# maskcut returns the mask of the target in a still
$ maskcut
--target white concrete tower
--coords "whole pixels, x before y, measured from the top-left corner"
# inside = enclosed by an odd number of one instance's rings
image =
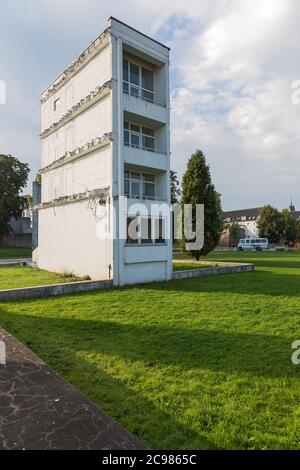
[[[114,279],[115,285],[170,279],[172,275],[172,242],[170,234],[170,218],[162,208],[170,204],[170,177],[169,48],[111,17],[107,28],[42,94],[42,136],[41,202],[38,208],[38,236],[37,247],[34,252],[34,260],[40,268],[58,272],[72,272],[77,275],[88,275],[94,279]],[[129,236],[136,225],[135,237]]]

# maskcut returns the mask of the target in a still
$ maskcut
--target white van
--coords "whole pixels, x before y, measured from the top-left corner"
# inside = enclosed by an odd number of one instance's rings
[[[240,239],[239,243],[238,244],[238,250],[242,251],[245,250],[255,250],[260,251],[264,249],[268,249],[269,245],[268,239],[264,238],[247,238],[243,239]]]

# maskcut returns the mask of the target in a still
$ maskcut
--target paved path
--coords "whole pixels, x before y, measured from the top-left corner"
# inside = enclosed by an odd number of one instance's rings
[[[145,449],[145,446],[72,386],[64,380],[28,349],[5,331],[0,329],[0,339],[6,344],[6,365],[0,365],[0,449],[69,449],[73,450],[82,449],[114,450],[121,449]]]

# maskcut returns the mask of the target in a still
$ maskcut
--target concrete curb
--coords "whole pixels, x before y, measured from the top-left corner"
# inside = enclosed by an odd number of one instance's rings
[[[0,268],[2,267],[21,266],[32,266],[32,260],[29,258],[19,258],[17,259],[1,259],[0,262]]]
[[[194,278],[214,275],[229,274],[246,272],[250,272],[255,270],[255,265],[248,263],[246,264],[240,264],[228,266],[215,267],[211,268],[196,269],[180,271],[173,271],[173,280],[180,280]]]
[[[113,286],[113,280],[101,280],[99,281],[80,281],[71,283],[67,283],[21,288],[5,290],[0,291],[0,301],[11,301],[29,299],[36,298],[40,298],[63,295],[88,292],[99,290],[107,289]]]

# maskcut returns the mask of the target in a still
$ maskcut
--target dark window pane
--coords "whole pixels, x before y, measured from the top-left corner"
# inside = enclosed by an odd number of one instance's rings
[[[140,131],[140,127],[136,125],[132,124],[131,123],[130,128],[131,131],[139,133]]]
[[[152,183],[143,183],[143,196],[146,198],[154,199],[155,197],[155,185]]]
[[[131,134],[131,146],[134,147],[139,148],[140,146],[140,139],[139,135]]]
[[[150,174],[143,174],[143,180],[147,182],[151,182],[154,183],[155,181],[155,176]]]
[[[154,129],[149,128],[145,127],[142,128],[142,133],[145,135],[149,136],[154,137]]]
[[[126,121],[124,121],[124,129],[129,129],[129,123]]]
[[[146,89],[153,92],[154,90],[154,83],[153,72],[147,69],[143,68],[142,69],[142,88]]]
[[[142,219],[141,224],[141,243],[143,244],[147,244],[152,243],[151,234],[151,218],[147,218],[149,219]]]
[[[124,145],[129,146],[129,132],[128,130],[124,130]]]
[[[124,182],[124,191],[125,195],[129,195],[130,193],[130,183],[128,179],[125,179]]]
[[[124,59],[123,62],[123,80],[127,82],[129,81],[128,66],[129,65],[128,60]]]
[[[154,94],[155,93],[151,92],[145,90],[142,90],[142,99],[145,99],[143,100],[151,102],[153,103],[154,101]]]
[[[163,219],[156,219],[155,222],[155,243],[165,243],[166,235],[166,227],[165,220]]]
[[[139,86],[139,68],[137,65],[130,63],[130,84],[131,82],[134,86],[135,85]]]
[[[131,96],[137,97],[138,99],[139,95],[139,89],[137,87],[133,86],[130,87],[130,92]]]
[[[154,151],[154,139],[151,137],[142,136],[142,144],[143,148],[144,148],[148,150]]]
[[[140,183],[133,181],[131,183],[131,196],[136,197],[134,198],[139,198],[140,196]]]

